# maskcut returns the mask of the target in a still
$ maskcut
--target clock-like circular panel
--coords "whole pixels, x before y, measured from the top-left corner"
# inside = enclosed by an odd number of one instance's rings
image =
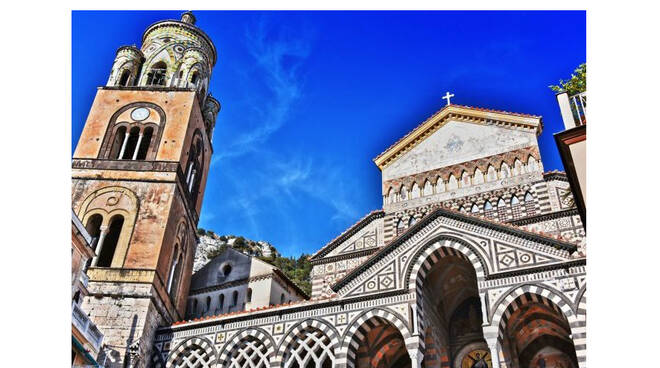
[[[142,107],[141,107],[134,109],[131,113],[131,118],[136,121],[140,121],[145,120],[148,116],[149,118],[150,113],[149,109]]]

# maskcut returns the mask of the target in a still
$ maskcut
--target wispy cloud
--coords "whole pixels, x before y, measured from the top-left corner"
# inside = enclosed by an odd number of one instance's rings
[[[301,34],[286,28],[280,28],[276,30],[270,27],[265,18],[260,18],[256,24],[246,29],[245,36],[245,42],[248,47],[248,52],[255,65],[254,74],[265,87],[262,91],[247,92],[254,97],[250,107],[252,111],[246,113],[247,121],[241,123],[245,126],[252,127],[249,131],[231,139],[230,143],[223,145],[222,149],[214,155],[212,163],[225,159],[238,157],[255,150],[258,145],[266,142],[271,135],[282,127],[290,116],[294,106],[301,96],[303,81],[303,77],[300,72],[301,67],[309,55],[311,41]]]

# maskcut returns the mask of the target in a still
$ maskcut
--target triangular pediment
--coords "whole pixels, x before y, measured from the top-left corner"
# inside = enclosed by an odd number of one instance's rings
[[[384,180],[419,172],[419,167],[423,167],[427,170],[446,166],[537,144],[536,137],[540,133],[542,125],[541,118],[536,116],[467,107],[458,105],[448,105],[429,118],[373,160],[383,172]]]
[[[434,211],[352,271],[331,288],[340,295],[348,297],[407,288],[411,272],[416,262],[424,262],[431,247],[445,247],[453,251],[460,252],[473,263],[475,270],[481,270],[484,277],[504,277],[513,273],[534,273],[549,267],[559,267],[573,260],[570,256],[576,249],[576,245],[527,231],[523,229],[440,208]]]

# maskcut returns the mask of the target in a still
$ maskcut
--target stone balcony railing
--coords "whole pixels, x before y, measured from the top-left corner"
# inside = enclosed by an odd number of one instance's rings
[[[99,352],[103,339],[103,335],[96,326],[88,317],[78,304],[74,302],[72,305],[72,323],[78,330],[87,340],[95,352]]]

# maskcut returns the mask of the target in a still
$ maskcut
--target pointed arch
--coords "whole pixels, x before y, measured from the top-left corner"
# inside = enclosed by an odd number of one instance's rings
[[[471,207],[471,208],[470,212],[474,214],[477,213],[479,213],[479,207],[475,204],[477,203],[473,203]]]
[[[431,183],[429,179],[426,179],[423,187],[422,194],[424,196],[428,196],[433,194],[433,188]]]
[[[461,174],[460,188],[468,187],[472,185],[471,177],[467,172],[466,170],[462,170],[464,171]]]
[[[436,193],[440,193],[445,192],[446,188],[445,184],[442,178],[443,177],[438,176],[436,180],[436,186],[435,184],[436,192]]]
[[[500,178],[506,178],[511,177],[511,171],[509,166],[506,162],[502,162],[502,163],[500,167]]]
[[[486,181],[491,182],[497,181],[498,177],[497,171],[493,165],[491,164],[489,164],[487,170]]]
[[[497,216],[500,221],[503,221],[507,219],[507,206],[505,200],[501,197],[499,197],[497,203]]]
[[[540,170],[538,162],[531,154],[528,158],[527,163],[527,171],[530,172],[538,171]]]
[[[484,176],[482,172],[479,168],[476,168],[474,173],[472,183],[475,184],[481,184],[485,182]]]
[[[516,158],[514,162],[513,169],[513,175],[516,176],[525,173],[525,169],[524,166],[521,161],[517,158]]]
[[[399,199],[400,201],[404,201],[408,199],[408,192],[406,186],[403,184],[402,184],[399,191]]]
[[[395,190],[391,187],[390,187],[386,195],[386,199],[385,203],[390,204],[392,204],[396,202],[396,197],[394,191]]]
[[[415,182],[413,182],[412,188],[410,193],[411,195],[411,199],[419,198],[421,195],[420,189],[417,183]]]
[[[450,175],[447,182],[447,189],[449,190],[453,190],[458,189],[458,181],[454,175],[452,174],[450,174]]]
[[[523,216],[522,209],[523,211],[523,206],[517,196],[517,195],[513,194],[510,201],[511,207],[511,214],[514,220],[517,219],[521,218]]]

